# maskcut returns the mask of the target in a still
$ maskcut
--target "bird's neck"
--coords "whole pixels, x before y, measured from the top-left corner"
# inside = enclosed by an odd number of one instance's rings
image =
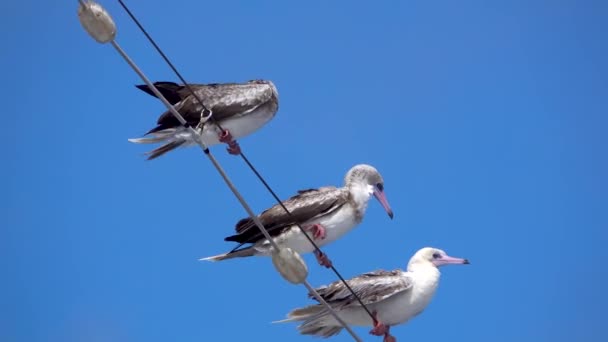
[[[432,266],[428,267],[413,267],[409,272],[413,281],[412,298],[419,310],[419,314],[431,301],[435,294],[439,284],[440,273],[438,269]]]
[[[422,290],[427,291],[433,293],[437,287],[440,279],[440,273],[439,269],[430,263],[414,263],[409,265],[408,266],[408,272],[412,273],[416,279],[416,284],[418,284]]]
[[[348,187],[353,205],[355,209],[359,215],[363,216],[367,208],[368,203],[370,198],[373,193],[373,189],[371,185],[355,182],[348,185]]]

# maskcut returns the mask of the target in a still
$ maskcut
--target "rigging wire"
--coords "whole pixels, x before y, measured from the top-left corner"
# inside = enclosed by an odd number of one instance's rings
[[[161,56],[180,80],[187,88],[201,106],[204,111],[210,112],[198,95],[186,81],[181,74],[170,60],[127,6],[122,0],[117,0],[132,20],[138,27]],[[276,201],[289,216],[292,216],[292,214],[263,177],[245,155],[241,148],[240,156]],[[374,315],[367,307],[341,274],[332,264],[331,269],[364,309],[374,322],[376,319]],[[314,241],[305,231],[303,227],[298,223],[296,225],[318,253],[323,253],[318,245]],[[212,115],[211,120],[222,130],[222,128]],[[232,250],[234,251],[244,244],[241,244]]]
[[[203,150],[220,174],[228,186],[260,230],[269,241],[272,246],[275,250],[280,250],[279,246],[275,242],[244,199],[238,191],[225,172],[210,151],[204,144],[200,138],[196,138],[198,144]],[[183,118],[158,90],[152,83],[115,41],[111,41],[113,46],[144,81],[161,101],[166,105],[173,115],[189,129],[194,130],[191,126],[187,124]],[[306,279],[303,284],[319,302],[327,308],[329,312],[351,335],[357,342],[363,342],[356,334],[338,315],[335,311],[318,293]]]
[[[111,18],[107,12],[93,1],[78,0],[83,11],[90,11],[91,16],[86,19],[86,26],[84,21],[81,22],[89,34],[96,40],[101,43],[110,42],[115,49],[148,86],[157,97],[164,103],[167,108],[184,127],[192,133],[195,140],[207,156],[232,192],[271,245],[277,251],[281,250],[269,234],[258,218],[238,191],[221,166],[203,142],[201,138],[192,127],[186,121],[181,115],[167,100],[134,62],[119,45],[115,39],[115,28]],[[348,332],[358,342],[363,342],[356,334],[338,315],[331,305],[328,304],[310,284],[305,278],[300,283],[304,284],[309,291]],[[96,10],[102,12],[94,12],[91,8],[96,5]],[[114,30],[106,36],[108,32],[103,30]],[[201,118],[201,122],[205,122],[204,118]]]

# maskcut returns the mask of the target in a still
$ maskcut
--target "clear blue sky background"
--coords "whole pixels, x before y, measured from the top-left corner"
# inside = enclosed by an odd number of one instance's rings
[[[283,199],[301,188],[341,184],[344,173],[355,163],[374,164],[383,175],[396,218],[391,222],[376,201],[371,203],[364,223],[344,238],[325,249],[347,278],[374,269],[404,267],[414,251],[427,245],[443,248],[450,254],[470,258],[472,266],[444,268],[441,286],[429,309],[408,324],[393,329],[399,341],[441,340],[472,341],[606,341],[608,334],[606,320],[607,199],[608,55],[606,39],[608,11],[606,1],[419,1],[355,2],[213,1],[156,1],[127,2],[190,82],[228,82],[262,78],[274,80],[280,91],[280,110],[276,118],[256,134],[240,140],[243,149]],[[222,240],[245,213],[198,148],[184,149],[148,163],[141,154],[148,148],[126,142],[151,128],[164,106],[133,86],[142,82],[109,46],[96,45],[81,28],[76,16],[76,1],[51,2],[5,1],[0,6],[4,36],[2,97],[3,110],[0,215],[0,341],[313,341],[311,337],[298,335],[294,325],[271,325],[294,307],[309,304],[304,288],[285,283],[274,271],[268,258],[244,259],[215,264],[199,262],[198,258],[226,251],[233,246]],[[153,80],[177,80],[114,0],[103,2],[119,26],[118,40]],[[274,203],[241,160],[217,147],[212,150],[257,212]],[[310,282],[317,286],[336,280],[332,273],[315,265],[309,254]],[[356,329],[368,341],[381,341],[362,328]],[[344,332],[333,341],[351,341]]]

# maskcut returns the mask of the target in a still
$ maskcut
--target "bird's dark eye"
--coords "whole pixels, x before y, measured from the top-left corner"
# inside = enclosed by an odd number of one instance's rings
[[[378,183],[377,185],[376,183],[376,186],[379,191],[383,191],[384,189],[384,187],[382,183]]]
[[[435,253],[432,255],[434,259],[438,259],[441,258],[441,254],[439,253]]]

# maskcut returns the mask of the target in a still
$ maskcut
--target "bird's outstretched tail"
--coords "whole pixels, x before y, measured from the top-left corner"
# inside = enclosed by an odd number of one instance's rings
[[[154,137],[138,138],[129,138],[128,141],[132,143],[143,144],[149,144],[162,142],[166,140],[167,138],[163,136],[152,136]]]
[[[133,138],[128,139],[129,142],[139,144],[149,144],[165,142],[165,144],[153,150],[147,152],[144,154],[148,155],[148,160],[154,159],[162,155],[179,147],[188,142],[188,136],[175,129],[172,128],[166,129],[156,132],[149,132],[145,134],[149,137]]]
[[[153,150],[149,151],[145,153],[148,157],[147,160],[152,160],[183,145],[186,141],[181,139],[179,140],[174,140],[167,143]]]
[[[295,309],[288,314],[287,319],[271,322],[274,323],[282,323],[298,321],[304,321],[298,328],[300,334],[307,335],[314,335],[326,338],[338,334],[343,328],[327,310],[324,306],[318,304],[316,305],[311,305],[306,307]]]
[[[159,91],[167,100],[171,104],[173,105],[181,101],[182,99],[178,91],[184,87],[172,82],[155,82],[154,85]],[[136,85],[137,88],[147,93],[152,96],[156,97],[153,91],[147,85],[143,84],[144,85]]]
[[[293,310],[287,314],[287,319],[271,322],[274,323],[281,323],[299,321],[305,321],[324,312],[326,309],[322,306],[317,304],[301,308],[298,308]]]
[[[216,261],[220,261],[234,258],[245,257],[249,257],[255,255],[255,249],[252,247],[248,247],[242,249],[233,251],[226,253],[199,259],[200,260],[211,261],[215,262]]]

